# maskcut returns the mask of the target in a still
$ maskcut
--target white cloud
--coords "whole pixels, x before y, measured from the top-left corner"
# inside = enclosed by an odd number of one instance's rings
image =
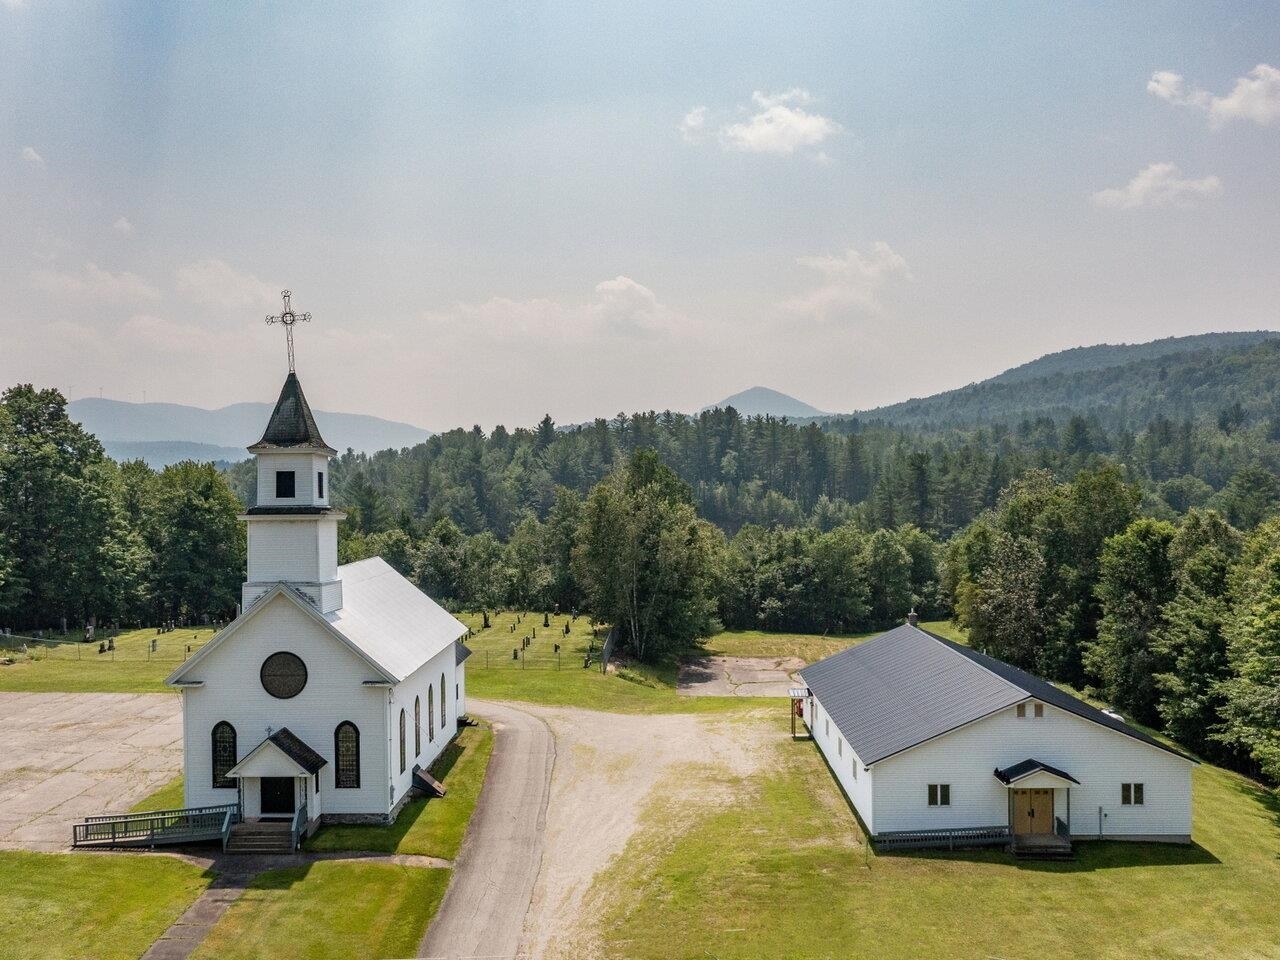
[[[1173,163],[1153,163],[1142,170],[1123,187],[1100,190],[1092,195],[1093,203],[1099,207],[1125,210],[1152,207],[1187,207],[1199,200],[1219,196],[1223,190],[1221,180],[1216,176],[1209,176],[1199,179],[1185,179],[1181,177],[1179,168]]]
[[[55,293],[102,301],[159,300],[161,295],[159,289],[134,273],[126,272],[112,273],[89,261],[79,272],[50,270],[40,270],[32,274],[32,281],[41,289]]]
[[[115,232],[123,236],[131,236],[134,232],[134,228],[131,222],[122,215],[113,223],[112,228]]]
[[[686,142],[693,143],[699,141],[705,129],[707,110],[706,106],[699,106],[690,110],[683,118],[680,125],[680,130],[683,138]]]
[[[798,265],[815,270],[824,275],[826,281],[804,295],[779,304],[785,311],[825,321],[847,313],[871,316],[881,313],[880,296],[886,287],[893,283],[912,280],[907,261],[884,241],[876,241],[866,255],[851,247],[841,256],[802,257],[797,259]]]
[[[672,329],[679,323],[679,315],[660,302],[652,290],[627,276],[619,276],[596,284],[593,298],[581,303],[544,298],[519,300],[497,297],[478,303],[457,303],[450,309],[430,312],[423,317],[427,323],[439,330],[463,331],[508,342],[523,340],[554,340],[572,343],[582,340],[620,334],[629,337],[652,337]]]
[[[1267,64],[1258,64],[1247,76],[1237,78],[1233,90],[1225,96],[1220,97],[1200,88],[1188,88],[1183,77],[1170,71],[1156,71],[1147,84],[1147,92],[1171,103],[1200,110],[1206,113],[1216,125],[1235,119],[1249,120],[1261,125],[1267,125],[1280,118],[1280,69]]]
[[[178,291],[183,295],[200,303],[229,310],[265,309],[278,305],[280,287],[262,281],[252,274],[238,271],[221,259],[205,259],[180,266],[175,273],[175,280]]]
[[[43,165],[44,161],[43,156],[31,146],[24,146],[20,153],[21,159],[26,162],[37,165]]]
[[[720,140],[725,149],[754,153],[789,155],[817,146],[842,129],[839,123],[820,114],[804,109],[813,99],[808,91],[797,87],[781,93],[772,94],[756,91],[752,96],[755,112],[744,121],[725,125],[720,128]]]

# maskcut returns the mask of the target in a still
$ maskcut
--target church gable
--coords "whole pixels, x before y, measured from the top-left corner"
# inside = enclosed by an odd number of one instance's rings
[[[168,678],[167,684],[183,685],[199,682],[207,685],[225,680],[261,689],[264,669],[271,675],[272,667],[265,667],[266,659],[276,653],[291,653],[301,660],[307,675],[304,687],[310,684],[318,671],[343,678],[347,685],[358,685],[366,681],[391,682],[395,680],[330,626],[306,600],[291,593],[287,586],[273,589]],[[287,671],[283,666],[279,672],[287,679]],[[278,692],[288,693],[287,687]]]

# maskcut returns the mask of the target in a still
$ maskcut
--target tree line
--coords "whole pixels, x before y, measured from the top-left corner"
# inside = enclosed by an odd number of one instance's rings
[[[341,458],[333,498],[349,512],[338,542],[343,563],[378,554],[453,609],[577,609],[619,626],[631,655],[654,662],[682,653],[721,627],[851,634],[896,625],[914,607],[924,618],[954,616],[977,646],[1038,674],[1094,693],[1137,721],[1162,729],[1201,754],[1274,780],[1280,775],[1280,535],[1275,477],[1263,463],[1244,457],[1209,493],[1167,498],[1129,464],[1065,438],[1098,435],[1090,424],[1018,428],[974,475],[1000,485],[967,522],[951,531],[932,513],[897,509],[947,499],[931,465],[982,462],[974,435],[956,447],[941,437],[896,461],[894,452],[920,440],[904,436],[877,448],[880,466],[906,469],[907,482],[878,508],[874,496],[887,474],[872,471],[864,500],[824,512],[816,485],[809,487],[813,513],[727,523],[706,508],[705,490],[668,459],[671,438],[719,426],[729,428],[719,470],[762,470],[772,461],[779,482],[798,466],[768,448],[823,450],[847,466],[853,439],[722,411],[679,422],[642,417],[561,434],[551,424],[497,438],[463,430],[399,454]],[[155,472],[138,461],[118,465],[67,415],[61,394],[20,385],[0,396],[0,625],[32,627],[226,616],[233,612],[244,570],[243,508],[244,472],[186,463]],[[1209,449],[1194,439],[1221,433],[1216,424],[1154,426],[1128,449]],[[432,508],[444,479],[470,469],[472,521]],[[594,441],[591,485],[529,482],[565,470],[565,453]],[[507,525],[491,528],[479,519],[513,496],[522,509]],[[417,475],[423,500],[400,502],[392,480]],[[1249,427],[1213,441],[1226,451]],[[998,460],[1012,476],[988,469]]]
[[[140,461],[118,464],[106,456],[99,441],[66,416],[66,399],[56,390],[19,385],[0,394],[0,626],[19,631],[55,628],[77,630],[90,623],[151,623],[181,619],[193,622],[233,615],[245,569],[245,532],[237,519],[242,506],[219,471],[210,464],[181,463],[156,472]]]

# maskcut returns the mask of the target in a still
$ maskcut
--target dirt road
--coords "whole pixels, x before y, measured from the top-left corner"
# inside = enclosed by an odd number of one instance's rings
[[[469,700],[467,710],[494,723],[495,744],[485,782],[466,835],[445,897],[419,949],[419,956],[455,959],[474,957],[514,957],[519,955],[525,917],[543,856],[546,815],[556,745],[547,724],[528,712],[508,705]]]

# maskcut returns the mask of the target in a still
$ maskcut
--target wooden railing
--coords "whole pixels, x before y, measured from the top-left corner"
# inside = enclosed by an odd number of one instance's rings
[[[149,847],[205,840],[220,840],[224,848],[232,825],[240,819],[239,806],[235,804],[156,811],[142,813],[86,817],[83,822],[73,825],[73,846],[145,846]]]
[[[1010,828],[1006,825],[988,827],[958,828],[912,831],[897,831],[880,833],[874,839],[875,848],[881,851],[915,849],[954,849],[981,846],[997,846],[1007,844],[1010,839]]]
[[[308,822],[307,807],[305,801],[296,810],[291,823],[291,850],[296,850],[299,848],[300,840]]]

